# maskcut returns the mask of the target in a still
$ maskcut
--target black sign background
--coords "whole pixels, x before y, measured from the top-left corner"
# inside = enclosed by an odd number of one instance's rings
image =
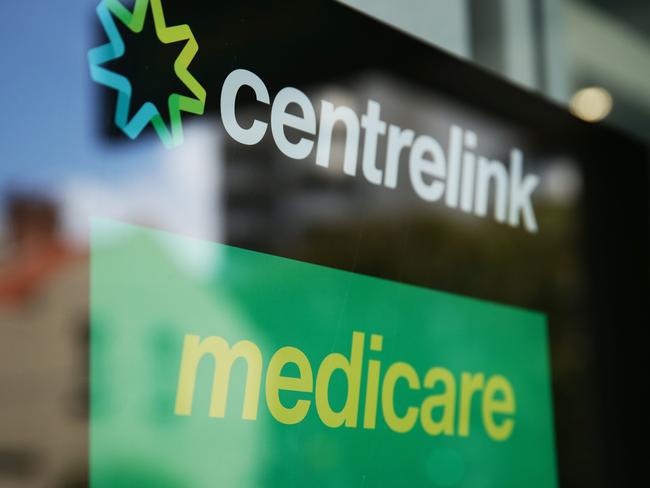
[[[269,135],[256,147],[241,146],[225,136],[226,243],[334,267],[543,311],[549,317],[560,481],[563,486],[622,486],[631,482],[637,441],[644,441],[640,395],[643,390],[640,327],[648,324],[649,272],[648,147],[604,126],[588,125],[569,115],[567,111],[492,75],[339,4],[325,0],[269,2],[254,1],[218,2],[191,0],[165,4],[168,24],[190,24],[201,50],[190,68],[208,91],[207,116],[219,120],[219,93],[224,79],[234,68],[247,68],[262,77],[273,96],[281,87],[295,86],[309,94],[315,106],[323,93],[341,93],[364,106],[369,97],[378,100],[386,110],[384,120],[429,131],[445,145],[451,123],[474,129],[493,157],[503,159],[514,144],[525,151],[527,170],[545,173],[549,161],[561,160],[582,182],[571,201],[536,200],[540,231],[536,236],[486,220],[477,229],[458,221],[469,218],[444,214],[439,206],[423,207],[404,191],[373,187],[359,178],[332,178],[309,161],[296,162],[282,156]],[[163,107],[170,90],[183,92],[169,68],[178,48],[170,45],[163,55],[150,27],[149,34],[128,39],[128,53],[116,65],[133,82],[135,102],[149,100]],[[112,127],[114,96],[102,89],[106,138],[114,144],[126,143]],[[238,101],[242,115],[268,120],[268,109],[245,99]],[[238,176],[244,167],[247,178],[243,184]]]

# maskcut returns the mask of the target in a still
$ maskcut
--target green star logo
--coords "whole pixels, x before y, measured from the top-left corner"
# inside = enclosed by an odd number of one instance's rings
[[[188,25],[166,26],[161,0],[136,0],[133,11],[128,10],[119,0],[102,0],[96,10],[101,23],[109,40],[107,44],[89,50],[89,60],[91,77],[95,82],[113,89],[118,92],[114,122],[131,140],[136,138],[150,122],[166,147],[173,148],[183,143],[183,133],[181,112],[185,112],[202,115],[205,109],[206,91],[187,69],[198,51],[198,45]],[[134,33],[142,32],[149,5],[153,14],[156,35],[163,44],[186,41],[185,46],[174,64],[175,73],[192,94],[193,98],[174,93],[169,96],[168,103],[170,118],[169,128],[165,123],[159,111],[153,103],[148,102],[138,109],[133,117],[129,118],[132,93],[132,87],[129,79],[103,67],[105,63],[122,57],[125,52],[125,46],[116,24],[116,18]]]

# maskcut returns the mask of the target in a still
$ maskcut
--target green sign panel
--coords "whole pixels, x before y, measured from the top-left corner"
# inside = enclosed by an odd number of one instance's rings
[[[556,477],[550,377],[546,321],[542,314],[505,306],[103,220],[93,223],[91,362],[91,482],[94,487],[134,486],[181,487],[303,487],[307,485],[339,487],[429,486],[452,487],[555,487]]]

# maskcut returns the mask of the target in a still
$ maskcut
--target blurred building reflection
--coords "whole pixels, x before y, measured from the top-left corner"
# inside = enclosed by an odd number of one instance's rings
[[[64,241],[61,233],[58,209],[53,202],[37,196],[14,196],[9,198],[8,207],[8,234],[6,238],[0,271],[0,305],[22,307],[60,270],[67,265],[75,258],[75,254]]]
[[[0,487],[22,487],[82,486],[85,478],[87,451],[87,298],[88,276],[86,256],[69,246],[61,234],[58,209],[55,203],[42,197],[29,195],[17,195],[10,198],[8,205],[7,229],[0,266],[0,384],[2,388],[0,405]]]

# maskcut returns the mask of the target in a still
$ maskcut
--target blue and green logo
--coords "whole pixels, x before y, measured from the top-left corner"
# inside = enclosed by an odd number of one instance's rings
[[[96,9],[99,18],[108,38],[108,43],[90,50],[89,59],[91,76],[94,81],[117,91],[117,99],[114,120],[117,127],[131,139],[136,139],[150,122],[165,146],[171,149],[183,143],[182,112],[202,115],[205,109],[206,91],[188,70],[189,66],[198,51],[198,45],[189,25],[166,26],[161,0],[136,0],[133,11],[131,11],[118,0],[102,0]],[[132,95],[132,84],[127,78],[104,67],[107,62],[121,58],[125,52],[125,44],[118,30],[115,19],[119,19],[128,29],[137,34],[142,32],[149,7],[153,15],[156,34],[159,40],[165,44],[186,41],[185,46],[174,64],[174,72],[192,94],[193,98],[174,93],[168,97],[169,119],[169,127],[164,121],[157,107],[151,102],[145,103],[129,118]]]

